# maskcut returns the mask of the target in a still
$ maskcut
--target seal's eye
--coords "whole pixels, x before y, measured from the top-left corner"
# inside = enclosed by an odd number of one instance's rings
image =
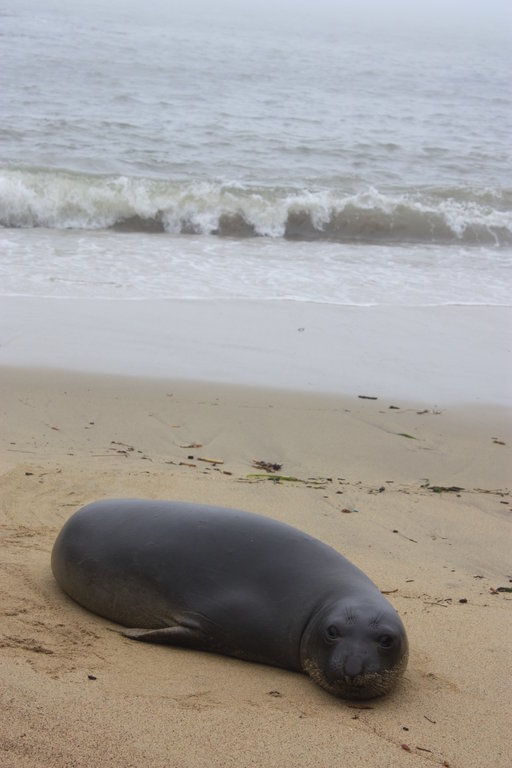
[[[329,639],[334,639],[338,637],[339,633],[337,627],[333,625],[332,625],[327,628],[327,635]]]
[[[390,648],[393,644],[393,637],[389,635],[382,635],[378,637],[378,643],[382,648],[386,648],[386,649]]]

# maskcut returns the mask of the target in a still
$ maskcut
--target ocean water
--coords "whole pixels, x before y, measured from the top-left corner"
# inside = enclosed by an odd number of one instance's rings
[[[512,104],[512,11],[507,0],[448,0],[421,4],[340,0],[177,2],[45,0],[2,0],[0,11],[1,80],[0,87],[0,294],[15,295],[112,298],[283,299],[359,305],[510,304],[512,283],[512,180],[510,159]]]

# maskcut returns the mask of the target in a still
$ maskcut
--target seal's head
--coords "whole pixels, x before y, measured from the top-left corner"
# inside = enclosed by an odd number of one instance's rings
[[[408,659],[408,643],[405,629],[397,613],[388,601],[378,594],[375,599],[342,601],[332,603],[312,616],[306,627],[301,640],[301,662],[303,670],[316,682],[331,693],[346,699],[370,699],[384,694],[391,690],[406,668]]]

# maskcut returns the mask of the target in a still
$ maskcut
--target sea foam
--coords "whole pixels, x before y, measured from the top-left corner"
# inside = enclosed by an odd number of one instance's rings
[[[59,170],[19,169],[3,169],[0,173],[0,226],[16,228],[44,227],[58,229],[112,230],[222,236],[238,238],[260,236],[308,241],[323,239],[347,243],[431,243],[506,246],[512,244],[512,191],[471,188],[377,189],[372,187],[356,190],[339,187],[317,188],[263,187],[207,181],[192,182],[127,176],[96,175]]]

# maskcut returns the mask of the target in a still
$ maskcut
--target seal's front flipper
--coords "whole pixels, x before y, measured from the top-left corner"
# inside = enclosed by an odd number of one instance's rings
[[[121,634],[126,637],[140,641],[164,644],[170,644],[195,648],[204,647],[207,639],[205,634],[202,630],[199,625],[192,621],[187,621],[187,623],[177,624],[163,628],[157,629],[142,629],[136,628],[123,630]]]
[[[126,637],[133,639],[147,642],[177,644],[179,640],[183,640],[191,634],[195,634],[197,631],[179,626],[173,626],[160,629],[140,629],[136,628],[123,630],[121,634]]]

